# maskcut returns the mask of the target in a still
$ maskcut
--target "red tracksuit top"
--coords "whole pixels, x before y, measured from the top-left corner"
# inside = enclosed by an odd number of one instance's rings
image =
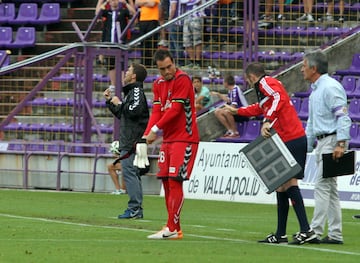
[[[148,134],[151,128],[155,125],[160,129],[163,130],[163,142],[182,142],[199,143],[199,134],[196,120],[195,99],[194,89],[191,80],[187,74],[181,70],[177,69],[175,76],[172,80],[167,81],[162,77],[157,78],[153,85],[153,109],[146,129],[144,135]]]
[[[276,120],[272,126],[284,142],[286,142],[305,136],[305,132],[303,126],[291,101],[286,90],[280,81],[269,76],[263,76],[256,85],[258,85],[258,90],[262,96],[259,100],[259,102],[248,106],[239,108],[237,114],[243,116],[249,116],[247,117],[265,115],[263,117],[272,121]]]

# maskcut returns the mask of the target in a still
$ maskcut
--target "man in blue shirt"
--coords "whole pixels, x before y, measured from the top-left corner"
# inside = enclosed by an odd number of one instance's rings
[[[308,142],[308,150],[310,153],[317,138],[317,145],[315,151],[317,163],[317,175],[314,192],[315,207],[311,227],[318,236],[317,243],[338,244],[343,244],[342,227],[342,218],[336,177],[323,178],[323,167],[322,154],[332,153],[334,160],[342,157],[348,146],[348,142],[350,139],[350,132],[351,120],[348,115],[346,94],[344,89],[340,83],[328,75],[328,62],[325,54],[319,51],[315,51],[304,55],[302,68],[301,69],[305,80],[309,80],[311,83],[312,92],[309,98],[309,117],[307,122],[306,131]],[[320,238],[324,233],[326,219],[328,223],[328,234],[321,241]]]

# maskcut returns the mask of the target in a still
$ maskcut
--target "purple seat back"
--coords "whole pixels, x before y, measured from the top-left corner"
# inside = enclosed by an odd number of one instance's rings
[[[244,131],[243,135],[240,135],[240,141],[243,142],[250,142],[260,135],[261,123],[259,120],[249,120],[246,125],[246,129]]]
[[[309,104],[309,99],[310,98],[306,97],[302,99],[300,111],[298,113],[299,118],[302,120],[306,120],[308,118]]]
[[[13,32],[11,27],[0,27],[0,47],[7,47],[11,44],[12,40],[12,32]]]
[[[297,113],[298,111],[299,113],[301,106],[301,98],[299,97],[291,97],[290,99]]]
[[[44,3],[41,8],[39,16],[37,20],[33,21],[34,24],[47,24],[60,22],[61,18],[60,9],[60,4],[58,3]]]
[[[37,3],[24,3],[20,4],[16,18],[14,19],[12,23],[15,24],[20,24],[24,25],[25,24],[32,23],[37,20],[38,16],[38,7]]]
[[[0,6],[0,23],[8,23],[14,20],[15,16],[15,4],[13,3],[1,3]]]
[[[341,82],[345,90],[346,94],[348,97],[352,97],[353,96],[353,92],[355,88],[356,81],[356,77],[352,76],[344,76]]]
[[[35,32],[35,28],[33,27],[21,27],[19,28],[18,28],[14,42],[11,45],[11,47],[16,48],[20,48],[31,47],[35,46],[36,38]]]

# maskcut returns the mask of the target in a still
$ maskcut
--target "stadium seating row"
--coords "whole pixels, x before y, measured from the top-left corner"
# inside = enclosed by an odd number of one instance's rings
[[[0,24],[21,25],[31,24],[36,25],[44,25],[52,23],[56,23],[60,21],[61,17],[60,10],[60,3],[46,3],[42,4],[39,14],[37,3],[21,3],[17,12],[14,3],[2,3],[0,6]]]
[[[36,31],[34,27],[19,27],[17,31],[16,32],[15,38],[13,40],[13,32],[12,27],[0,27],[0,48],[5,48],[12,49],[19,48],[32,47],[35,45],[36,41]]]

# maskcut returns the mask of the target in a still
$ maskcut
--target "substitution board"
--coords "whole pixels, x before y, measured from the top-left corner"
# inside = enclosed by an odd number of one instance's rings
[[[260,136],[243,148],[241,150],[241,154],[248,164],[250,170],[257,178],[264,191],[269,194],[274,191],[280,186],[295,176],[303,170],[294,158],[286,146],[275,131],[272,130],[272,137],[264,139],[266,138]]]

